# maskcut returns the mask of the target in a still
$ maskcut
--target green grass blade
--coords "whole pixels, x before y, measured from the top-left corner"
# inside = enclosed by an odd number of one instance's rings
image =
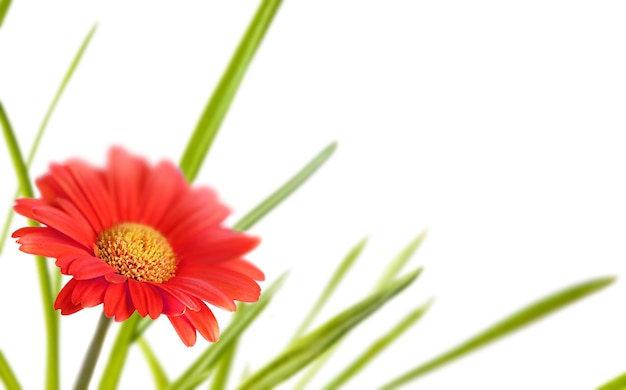
[[[220,81],[201,115],[180,162],[180,167],[189,182],[193,182],[199,171],[203,162],[206,157],[223,120],[230,106],[240,84],[282,1],[278,0],[263,0],[259,6],[254,17],[250,23]]]
[[[11,4],[11,0],[0,0],[0,27],[2,26],[4,19],[6,15]]]
[[[349,332],[358,324],[367,318],[393,297],[410,285],[417,277],[422,270],[418,269],[390,284],[347,309],[313,331],[293,343],[282,353],[259,370],[247,377],[238,389],[243,390],[255,389],[253,390],[272,389],[308,365]]]
[[[27,197],[33,197],[33,191],[25,162],[22,156],[21,150],[18,143],[8,117],[1,102],[0,103],[0,127],[2,127],[4,137],[12,160],[19,186],[21,192]]]
[[[41,140],[50,119],[64,91],[76,69],[97,28],[97,23],[90,30],[84,39],[73,59],[49,107],[39,128],[26,160],[26,167],[30,167],[37,151]],[[7,238],[13,216],[12,208],[10,208],[7,214],[0,236],[0,253],[1,253]],[[13,198],[17,198],[21,192],[25,196],[30,196],[25,194],[18,189],[15,193]],[[1,23],[1,15],[0,18]]]
[[[243,217],[240,221],[233,226],[233,229],[243,231],[250,229],[253,225],[284,200],[300,186],[309,179],[310,176],[318,170],[328,159],[332,155],[336,148],[336,143],[332,143],[325,148],[312,160],[287,182],[267,198],[260,204]]]
[[[366,239],[363,239],[348,253],[338,267],[315,304],[312,309],[297,330],[293,339],[294,340],[302,336],[303,333],[307,330],[314,319],[324,305],[335,290],[347,272],[358,258],[362,251],[367,241]]]
[[[382,337],[377,340],[360,356],[345,369],[335,378],[326,385],[323,389],[336,389],[345,383],[364,368],[368,364],[387,347],[396,340],[423,316],[430,306],[431,302],[430,301],[412,311],[406,316],[390,331]]]
[[[625,372],[620,375],[614,378],[600,386],[595,390],[626,390],[626,372]]]
[[[135,312],[131,317],[122,323],[118,332],[117,336],[110,353],[109,359],[102,375],[100,383],[98,388],[101,390],[112,390],[117,389],[122,370],[126,360],[131,343],[131,339],[135,331],[136,325],[141,317]]]
[[[606,287],[615,281],[614,277],[606,277],[592,280],[566,288],[533,303],[474,336],[448,351],[394,379],[381,388],[387,390],[394,389],[425,374],[457,359],[515,331],[537,320]]]
[[[182,390],[194,388],[205,380],[211,375],[213,367],[225,356],[231,344],[237,341],[241,335],[248,327],[268,305],[275,294],[282,285],[287,275],[283,275],[265,290],[258,302],[246,305],[240,305],[233,321],[222,334],[218,342],[208,347],[204,353],[200,355],[193,364],[170,385],[170,390]]]
[[[425,231],[421,233],[406,246],[399,254],[395,256],[383,272],[373,291],[377,291],[384,288],[395,279],[402,269],[418,248],[425,237],[426,233]],[[330,348],[316,360],[294,386],[294,390],[303,390],[332,355],[339,344],[338,342],[336,345]]]
[[[225,390],[227,387],[228,380],[231,370],[233,362],[235,357],[236,351],[238,344],[238,340],[236,340],[228,347],[223,355],[220,359],[217,365],[213,379],[211,382],[210,390]]]
[[[137,341],[140,348],[143,353],[153,375],[153,378],[155,382],[155,389],[160,390],[164,390],[169,386],[169,381],[165,372],[156,355],[147,342],[142,337]]]
[[[427,231],[423,231],[404,248],[402,250],[390,263],[383,273],[375,286],[375,290],[382,288],[389,282],[394,280],[408,261],[420,246],[426,236]]]
[[[22,388],[14,373],[4,355],[0,350],[0,379],[5,386],[7,390],[21,390]]]
[[[35,256],[36,265],[39,279],[42,303],[44,314],[47,344],[46,373],[46,388],[52,390],[58,389],[59,385],[59,352],[58,335],[59,333],[58,314],[54,309],[54,300],[52,292],[52,286],[46,260],[43,256]],[[26,166],[14,132],[1,102],[0,103],[0,122],[7,145],[16,173],[21,192],[28,197],[33,197],[33,191]],[[30,225],[37,225],[34,221],[30,221]]]

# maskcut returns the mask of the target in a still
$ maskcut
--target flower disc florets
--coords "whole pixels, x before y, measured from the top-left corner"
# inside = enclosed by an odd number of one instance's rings
[[[138,281],[160,283],[165,282],[175,275],[177,264],[177,260],[174,252],[164,236],[156,230],[148,226],[135,223],[123,223],[106,230],[98,237],[96,244],[96,253],[98,257],[117,270],[120,274]]]

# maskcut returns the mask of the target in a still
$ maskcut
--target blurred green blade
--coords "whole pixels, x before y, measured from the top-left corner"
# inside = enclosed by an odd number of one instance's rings
[[[537,320],[606,287],[615,281],[614,277],[606,277],[592,280],[566,288],[527,306],[448,351],[392,380],[381,388],[387,390],[396,388],[427,373],[455,360],[519,329]]]
[[[0,103],[0,127],[2,127],[5,140],[10,153],[18,182],[20,190],[26,197],[33,197],[33,192],[27,168],[22,156],[20,148],[7,115],[1,102]]]
[[[366,239],[362,239],[354,248],[352,248],[337,268],[335,272],[332,276],[327,285],[309,313],[297,330],[293,339],[294,340],[298,338],[307,330],[311,323],[337,287],[347,272],[358,258],[360,255],[367,241]]]
[[[128,353],[131,343],[132,336],[134,335],[136,326],[140,318],[141,318],[136,311],[131,317],[122,323],[119,330],[111,350],[108,362],[104,369],[98,389],[101,390],[114,390],[118,388],[119,381]]]
[[[426,235],[426,231],[421,233],[396,255],[383,272],[375,286],[373,291],[377,291],[384,288],[395,279],[405,265],[419,247]],[[296,384],[293,390],[303,390],[332,355],[340,343],[338,343],[324,352],[309,368]]]
[[[11,4],[11,0],[0,0],[0,27],[2,26],[4,19],[6,15]]]
[[[326,385],[323,389],[337,389],[359,372],[387,347],[397,339],[423,316],[430,306],[430,301],[412,311],[399,322],[393,329],[377,340],[360,356],[354,361],[335,378]]]
[[[626,372],[625,372],[620,375],[614,378],[600,386],[595,390],[626,390]]]
[[[422,269],[418,269],[366,298],[349,308],[308,334],[291,344],[285,351],[259,370],[247,377],[238,389],[242,390],[251,389],[258,390],[275,388],[279,384],[286,380],[313,361],[325,351],[349,332],[358,324],[376,311],[393,297],[411,284],[417,277]]]
[[[231,370],[235,356],[238,344],[238,340],[236,340],[227,348],[222,357],[219,361],[212,380],[210,388],[212,390],[225,390],[227,387],[228,380]]]
[[[0,379],[5,386],[7,390],[21,390],[21,386],[3,353],[0,350]]]
[[[26,160],[26,167],[30,167],[49,121],[64,91],[76,69],[97,28],[97,24],[94,24],[84,39],[73,59],[49,107],[39,128]],[[0,253],[1,253],[7,238],[14,213],[11,206],[8,212],[0,236]],[[14,199],[18,197],[21,189],[17,189],[13,197]],[[33,197],[25,194],[21,192],[24,196]],[[1,14],[0,21],[1,23]]]
[[[292,193],[305,182],[326,162],[336,149],[336,143],[332,143],[325,148],[312,160],[287,182],[273,193],[260,204],[243,217],[240,221],[233,226],[234,230],[244,231],[249,229],[269,212],[288,197]]]
[[[244,75],[268,29],[282,1],[278,0],[263,0],[259,6],[228,66],[205,108],[190,139],[180,162],[180,167],[189,182],[193,182],[198,173],[225,116],[230,106]]]
[[[426,236],[427,231],[423,231],[404,248],[396,256],[390,263],[379,279],[375,287],[376,290],[382,288],[389,282],[394,280],[404,266],[420,246]]]
[[[238,340],[240,336],[267,306],[284,281],[287,275],[282,275],[270,286],[263,293],[259,301],[253,304],[245,305],[239,305],[238,310],[233,321],[222,334],[219,341],[209,346],[204,353],[200,355],[193,364],[170,385],[169,389],[176,390],[192,389],[204,381],[211,375],[213,366],[222,359],[228,352],[230,346]]]
[[[45,320],[47,344],[46,375],[46,385],[48,389],[53,390],[58,388],[59,384],[59,371],[58,362],[59,358],[58,347],[58,314],[54,309],[54,302],[51,282],[46,259],[41,256],[35,256]],[[20,188],[23,194],[28,197],[33,197],[33,191],[26,166],[14,132],[1,101],[0,103],[0,124],[13,162]],[[30,221],[30,225],[37,226],[36,222]]]
[[[143,353],[153,375],[153,378],[155,382],[155,389],[160,390],[164,390],[169,386],[169,381],[165,372],[157,357],[154,352],[146,341],[142,338],[138,339],[138,344]]]

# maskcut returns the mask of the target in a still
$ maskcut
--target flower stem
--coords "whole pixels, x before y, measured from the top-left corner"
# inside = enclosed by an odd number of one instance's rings
[[[108,329],[111,323],[111,319],[102,314],[99,320],[97,327],[86,355],[74,388],[77,390],[88,389],[89,384],[91,379]]]

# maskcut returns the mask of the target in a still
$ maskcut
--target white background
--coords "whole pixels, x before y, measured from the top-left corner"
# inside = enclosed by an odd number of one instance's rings
[[[435,304],[422,321],[346,388],[370,389],[413,367],[531,301],[570,284],[600,276],[626,276],[626,140],[626,7],[622,1],[334,1],[285,1],[251,67],[196,183],[215,187],[233,211],[232,223],[272,191],[330,142],[338,141],[338,151],[316,176],[251,231],[264,242],[249,258],[265,270],[269,283],[285,270],[291,270],[289,280],[270,308],[246,336],[237,370],[258,368],[284,346],[343,255],[362,237],[369,236],[369,245],[343,287],[319,320],[327,318],[368,293],[386,263],[423,228],[430,233],[409,267],[426,267],[419,281],[354,333],[312,387],[320,386],[409,309],[434,296]],[[119,144],[154,161],[163,158],[178,161],[198,117],[256,7],[258,1],[152,1],[24,1],[16,1],[0,31],[0,96],[24,149],[28,149],[52,97],[84,35],[97,20],[99,28],[48,127],[32,170],[33,177],[44,173],[49,162],[81,157],[101,165],[111,144]],[[626,370],[626,279],[509,338],[427,376],[411,386],[426,389],[589,389]],[[27,389],[42,388],[44,349],[43,327],[34,263],[10,241],[0,257],[0,345]],[[97,307],[62,319],[62,388],[70,388],[100,311]],[[194,349],[184,347],[167,321],[160,319],[147,334],[173,378],[208,344],[200,339]],[[124,389],[152,386],[148,368],[134,348],[122,381]],[[0,154],[0,211],[3,216],[16,186],[9,157],[4,150]],[[218,312],[221,323],[226,324],[231,314]],[[23,218],[15,218],[13,229],[24,225]]]

